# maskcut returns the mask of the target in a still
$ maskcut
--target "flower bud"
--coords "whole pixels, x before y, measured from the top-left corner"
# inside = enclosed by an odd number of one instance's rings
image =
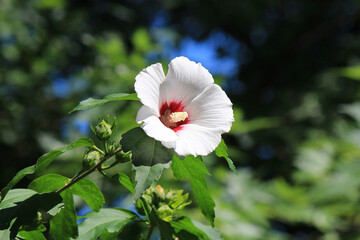
[[[163,205],[157,209],[157,214],[159,218],[163,220],[168,222],[172,220],[172,217],[174,213],[174,210],[172,209],[167,205]]]
[[[100,153],[98,151],[90,149],[88,149],[85,153],[83,159],[83,167],[87,169],[88,168],[92,167],[98,163],[100,163],[99,162],[101,158]]]
[[[95,132],[97,136],[100,140],[105,140],[109,139],[112,133],[112,126],[103,120],[95,127]]]

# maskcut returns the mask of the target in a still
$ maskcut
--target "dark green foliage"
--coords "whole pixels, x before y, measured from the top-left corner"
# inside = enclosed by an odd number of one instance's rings
[[[46,212],[54,208],[57,204],[61,203],[63,199],[59,194],[55,193],[32,194],[31,196],[22,201],[17,200],[23,198],[21,195],[25,194],[27,197],[29,194],[29,190],[23,189],[25,190],[16,190],[16,198],[10,197],[12,200],[11,206],[9,207],[10,202],[8,201],[4,207],[2,203],[0,206],[0,230],[6,229],[10,227],[10,237],[11,239],[15,238],[21,226],[32,225],[34,221],[38,215],[38,211],[42,210],[42,211]],[[15,219],[14,223],[12,221]],[[4,201],[5,203],[6,197]]]
[[[174,155],[171,167],[173,171],[175,177],[181,180],[188,179],[198,204],[199,204],[201,210],[204,215],[214,228],[214,223],[215,213],[214,209],[215,207],[215,203],[208,191],[206,181],[203,174],[210,175],[203,162],[201,157],[196,157],[189,155],[182,160]]]
[[[26,168],[18,172],[12,180],[8,183],[6,187],[1,190],[1,196],[0,200],[2,200],[10,189],[23,178],[28,175],[33,174],[39,174],[46,169],[49,164],[56,158],[62,154],[66,152],[75,148],[82,147],[90,147],[94,145],[94,144],[90,138],[85,138],[85,137],[79,139],[73,143],[57,149],[53,150],[48,153],[47,153],[40,157],[35,165]]]
[[[168,149],[164,147],[161,143],[150,137],[146,135],[144,131],[139,127],[138,127],[131,130],[124,134],[122,139],[120,143],[122,146],[125,152],[132,151],[132,162],[136,171],[135,181],[137,182],[135,188],[135,194],[134,199],[139,198],[144,191],[151,186],[154,181],[159,179],[162,173],[164,168],[168,168],[170,166],[170,162],[174,153],[173,149]]]

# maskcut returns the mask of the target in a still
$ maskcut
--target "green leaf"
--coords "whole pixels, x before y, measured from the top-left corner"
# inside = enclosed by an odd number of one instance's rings
[[[35,165],[33,165],[23,169],[17,173],[14,177],[7,185],[7,186],[2,189],[0,195],[0,201],[1,203],[4,199],[9,190],[22,179],[26,176],[35,172]]]
[[[355,103],[341,105],[340,108],[340,112],[343,113],[344,113],[350,116],[359,123],[360,121],[360,102],[353,102]]]
[[[96,239],[106,230],[109,232],[118,232],[122,230],[127,224],[137,218],[136,214],[135,214],[128,210],[117,208],[103,208],[98,212],[90,212],[85,215],[86,220],[82,222],[79,226],[79,235],[78,240]]]
[[[200,207],[201,211],[211,224],[214,227],[215,210],[214,212],[215,203],[211,197],[208,191],[206,182],[204,174],[210,175],[203,162],[200,156],[196,157],[189,155],[182,160],[176,156],[173,157],[172,165],[172,169],[175,177],[181,180],[188,178],[196,199]]]
[[[186,239],[190,238],[188,234],[182,232],[185,231],[197,237],[193,239],[206,240],[222,240],[221,234],[219,230],[215,229],[214,229],[209,226],[204,225],[192,220],[187,217],[182,217],[180,218],[170,222],[172,227],[174,227],[178,237],[181,239]]]
[[[63,199],[64,207],[61,211],[50,220],[50,236],[55,240],[59,239],[63,239],[76,238],[78,234],[76,213],[74,204],[73,195],[71,189],[67,189],[60,194]],[[60,188],[66,184],[69,180],[68,178],[60,175],[54,174],[47,174],[36,179],[29,184],[29,188],[34,190],[38,192],[45,192],[54,191]]]
[[[47,174],[33,180],[28,186],[28,188],[38,192],[41,193],[54,191],[62,187],[69,182],[69,178],[66,177],[61,175],[55,174]]]
[[[93,141],[89,138],[82,137],[71,144],[70,144],[54,150],[50,151],[50,152],[43,155],[38,159],[36,165],[33,165],[19,171],[12,180],[8,183],[6,187],[1,190],[0,197],[0,201],[2,201],[9,190],[16,184],[26,176],[32,174],[38,174],[45,170],[48,165],[57,157],[62,154],[70,150],[80,147],[90,147],[94,145]]]
[[[36,164],[36,166],[35,173],[39,173],[45,170],[46,168],[55,158],[68,151],[79,147],[90,147],[94,146],[94,145],[93,141],[89,138],[85,137],[82,137],[77,140],[73,143],[51,151],[49,153],[45,154],[39,158]]]
[[[6,208],[0,209],[0,230],[6,229],[10,227],[10,237],[11,239],[15,238],[17,234],[20,227],[24,225],[32,225],[33,221],[37,216],[37,212],[41,210],[47,212],[53,208],[60,203],[61,203],[62,199],[59,194],[52,192],[51,193],[37,194],[30,193],[28,189],[17,190],[15,193],[19,198],[14,198],[14,195],[9,194],[10,198],[5,198],[4,201],[6,204]],[[26,197],[32,194],[30,197],[22,201],[17,200],[25,197],[20,194],[22,191]],[[4,207],[4,203],[1,207]]]
[[[152,210],[149,204],[145,198],[141,197],[140,199],[143,206],[144,211],[147,218],[150,223],[150,225],[155,226],[157,226],[159,230],[161,239],[164,240],[173,240],[174,229],[172,227],[169,222],[164,221],[157,216],[156,212]]]
[[[211,240],[221,240],[223,239],[221,235],[221,233],[218,229],[214,228],[211,227],[203,224],[194,220],[191,220],[194,225],[200,230],[204,232],[209,238]]]
[[[118,181],[132,193],[134,194],[135,192],[134,185],[133,183],[127,175],[123,173],[119,173],[117,176]]]
[[[33,230],[35,231],[20,231],[17,235],[23,239],[30,240],[46,240],[46,239],[42,233],[43,232],[37,231]]]
[[[99,189],[95,183],[88,179],[81,179],[81,180],[74,184],[71,188],[72,193],[77,195],[83,199],[94,211],[98,211],[102,208],[104,203],[105,203],[105,200],[102,193]]]
[[[8,230],[0,230],[0,239],[3,240],[10,240],[10,231]]]
[[[161,240],[173,240],[173,236],[174,230],[169,222],[164,221],[157,216],[156,217],[155,213],[152,213],[154,216],[155,214],[154,219],[158,228],[160,232],[160,234]]]
[[[101,192],[95,183],[88,179],[82,179],[77,182],[68,189],[71,193],[80,196],[94,211],[98,211],[102,207],[105,202],[104,198]],[[62,187],[69,182],[69,178],[56,174],[48,174],[40,177],[36,179],[29,184],[29,188],[41,192],[53,191],[57,190]]]
[[[161,143],[150,137],[144,132],[142,128],[138,127],[133,129],[132,129],[124,134],[120,143],[123,147],[124,152],[132,151],[132,158],[134,166],[152,166],[159,163],[167,163],[171,160],[174,153],[173,149],[169,149],[163,146]]]
[[[111,94],[106,96],[102,99],[97,99],[89,98],[80,102],[78,106],[77,106],[71,111],[69,113],[80,110],[89,110],[95,108],[104,104],[108,102],[114,101],[125,100],[135,100],[139,101],[139,99],[136,94],[137,93],[129,94],[121,93],[117,93],[115,94]]]
[[[29,189],[12,189],[14,190],[10,190],[9,192],[0,204],[0,209],[8,208],[11,207],[16,206],[15,202],[20,202],[25,200],[36,194],[37,192],[34,191]]]
[[[50,236],[55,240],[60,240],[72,238],[76,238],[78,235],[78,228],[76,212],[73,197],[73,195],[69,189],[63,191],[60,195],[62,196],[64,204],[64,208],[56,215],[50,220]]]
[[[134,198],[135,200],[139,198],[145,191],[145,190],[151,186],[154,181],[158,180],[161,176],[164,168],[169,168],[170,164],[171,163],[161,164],[159,163],[155,165],[150,167],[151,166],[144,166],[134,167],[135,172],[136,170],[135,180],[136,182]]]
[[[224,157],[226,160],[229,166],[229,168],[237,174],[236,168],[232,161],[228,156],[227,149],[227,147],[222,138],[221,141],[219,145],[215,150],[216,155],[219,157]]]

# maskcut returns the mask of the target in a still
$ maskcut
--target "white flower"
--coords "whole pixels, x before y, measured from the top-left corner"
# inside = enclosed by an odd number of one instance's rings
[[[170,62],[168,73],[166,78],[160,63],[154,64],[141,71],[136,77],[135,90],[143,105],[138,112],[136,120],[139,123],[143,123],[142,127],[147,135],[159,141],[168,148],[174,148],[176,153],[182,156],[191,154],[195,156],[200,155],[206,155],[215,150],[221,140],[221,134],[229,131],[234,120],[233,115],[232,104],[226,94],[219,86],[215,84],[211,74],[200,63],[196,64],[185,57],[177,57]]]

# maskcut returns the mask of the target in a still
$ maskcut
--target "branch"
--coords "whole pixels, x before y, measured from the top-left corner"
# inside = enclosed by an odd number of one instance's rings
[[[70,187],[77,182],[88,175],[94,171],[103,163],[110,158],[116,154],[116,153],[121,151],[121,148],[119,148],[111,154],[107,155],[105,155],[101,161],[97,164],[92,167],[81,174],[70,180],[71,181],[59,189],[55,191],[55,192],[59,194],[63,191]]]

